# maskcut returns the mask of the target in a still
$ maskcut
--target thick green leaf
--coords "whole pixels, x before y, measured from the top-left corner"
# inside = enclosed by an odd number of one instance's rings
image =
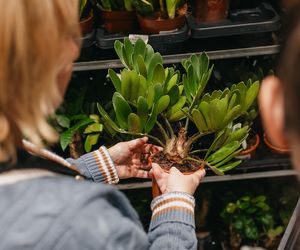
[[[146,78],[147,78],[147,69],[143,58],[142,55],[138,55],[137,60],[138,72],[143,76]]]
[[[154,54],[154,49],[153,51],[152,45],[151,47],[148,43],[146,46],[146,50],[145,61],[144,59],[147,68],[148,68],[152,58]]]
[[[236,141],[234,141],[224,146],[208,157],[207,160],[209,163],[213,165],[221,161],[234,152],[240,147],[240,143]]]
[[[174,74],[171,79],[170,79],[166,85],[166,93],[170,93],[169,92],[176,84],[178,80],[178,74]]]
[[[228,111],[227,112],[227,113],[224,119],[223,127],[227,126],[227,125],[239,116],[241,112],[241,105],[239,105],[235,106],[232,110]]]
[[[161,84],[158,84],[154,85],[154,103],[156,103],[160,98],[163,94],[163,88]]]
[[[141,96],[138,98],[137,105],[137,113],[141,120],[141,125],[143,128],[147,120],[148,116],[148,110],[149,110],[148,106],[147,101],[143,96]]]
[[[174,114],[182,109],[186,102],[186,96],[181,96],[175,105],[174,105],[168,109],[167,114],[168,117],[172,116]]]
[[[110,78],[114,86],[116,91],[119,92],[121,92],[121,80],[117,74],[116,74],[114,70],[110,69],[109,68],[108,73]]]
[[[84,134],[87,134],[95,132],[102,132],[103,128],[103,125],[99,123],[93,123],[86,127],[85,131],[84,129]]]
[[[259,90],[259,82],[257,81],[251,85],[247,91],[244,102],[243,111],[246,112],[252,104],[256,98],[258,94]]]
[[[221,171],[225,172],[230,170],[238,166],[242,161],[241,160],[231,163],[228,164],[219,168],[217,168]]]
[[[159,83],[159,84],[163,84],[165,80],[165,72],[163,66],[161,64],[157,64],[155,68],[154,69],[152,81],[154,84]]]
[[[148,87],[147,94],[147,99],[146,97],[147,101],[148,107],[150,109],[152,106],[154,102],[155,94],[155,90],[153,85],[152,85]]]
[[[123,43],[118,40],[116,40],[114,44],[114,48],[122,64],[126,67],[127,67],[126,63],[124,59],[123,52],[123,47],[124,47]]]
[[[97,144],[99,136],[99,134],[91,134],[87,136],[85,140],[84,147],[86,152],[90,152],[91,150],[93,145]]]
[[[221,176],[224,175],[224,172],[217,168],[211,165],[208,165],[211,170],[217,175]]]
[[[142,128],[141,123],[139,116],[134,113],[130,113],[128,117],[128,131],[131,132],[136,133],[140,133],[142,132]]]
[[[147,69],[148,75],[147,79],[148,79],[152,80],[153,78],[154,70],[156,66],[156,65],[160,64],[162,65],[163,63],[162,58],[160,54],[156,52],[156,53],[153,54],[152,58],[151,58]]]
[[[180,96],[179,89],[178,85],[174,85],[170,90],[169,92],[168,90],[168,94],[170,97],[170,105],[173,106],[178,100]]]
[[[214,166],[218,168],[221,167],[227,163],[240,153],[242,150],[243,149],[240,149],[234,152],[224,159],[218,163],[214,165]]]
[[[154,105],[151,112],[150,116],[147,122],[146,121],[145,129],[144,129],[146,133],[149,133],[151,131],[154,126],[156,122],[157,116],[156,105]]]
[[[100,114],[107,125],[115,131],[118,131],[119,129],[119,128],[115,122],[114,122],[103,108],[98,102],[97,104],[97,108]],[[109,128],[108,129],[109,131]]]
[[[112,99],[113,103],[113,105],[116,115],[117,120],[119,124],[123,129],[127,129],[128,128],[127,123],[127,119],[129,114],[133,112],[132,111],[128,103],[119,92],[115,92]]]
[[[193,120],[195,124],[200,132],[203,132],[208,130],[207,125],[205,121],[205,119],[201,112],[199,110],[195,109],[193,109],[192,114]]]
[[[158,101],[156,105],[157,107],[156,112],[157,110],[157,114],[159,114],[166,110],[168,108],[170,101],[170,97],[167,95],[165,95],[161,97]]]
[[[172,122],[178,121],[186,117],[186,113],[188,112],[188,108],[186,107],[184,108],[182,109],[184,110],[180,110],[176,112],[169,117],[168,118],[169,121]]]
[[[220,131],[220,133],[218,133],[216,137],[206,153],[205,158],[204,156],[204,160],[206,160],[208,156],[209,156],[211,152],[215,150],[217,145],[219,144],[221,140],[225,140],[224,139],[225,130],[221,130],[223,131]]]
[[[146,46],[145,42],[141,39],[139,38],[135,43],[133,51],[133,62],[136,63],[137,61],[137,59],[140,55],[143,59],[145,57],[146,53]]]
[[[212,129],[212,124],[210,120],[209,114],[210,104],[205,101],[202,101],[199,105],[198,110],[199,108],[199,110],[202,114],[205,120],[206,125],[208,130],[212,130],[213,128]]]
[[[128,100],[129,100],[131,95],[132,81],[131,76],[131,71],[125,69],[121,71],[121,92],[120,92],[125,99]]]
[[[204,51],[202,54],[201,52],[199,59],[200,65],[199,70],[199,74],[202,75],[208,71],[209,63],[209,59],[206,53]]]
[[[126,54],[126,61],[124,57],[124,59],[127,63],[127,67],[130,69],[132,69],[133,62],[132,58],[134,47],[133,49],[133,45],[129,39],[130,38],[125,38],[124,40],[123,55]]]

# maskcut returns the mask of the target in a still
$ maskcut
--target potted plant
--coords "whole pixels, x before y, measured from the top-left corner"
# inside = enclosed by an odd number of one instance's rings
[[[91,0],[94,5],[100,10],[100,15],[103,25],[107,32],[112,33],[120,33],[118,32],[127,33],[132,31],[136,21],[136,15],[132,4],[132,0]]]
[[[170,31],[175,30],[180,28],[184,25],[185,21],[185,16],[187,12],[187,4],[182,0],[159,0],[159,2],[154,0],[133,0],[133,3],[138,14],[138,21],[141,29],[143,33],[148,34],[156,34],[162,31]]]
[[[195,5],[195,18],[197,23],[210,22],[214,22],[226,19],[228,14],[229,0],[196,0]]]
[[[81,31],[83,36],[92,32],[93,24],[93,18],[92,9],[89,1],[87,0],[79,0],[79,9],[80,21],[80,25]]]
[[[282,225],[277,224],[274,213],[271,209],[267,201],[266,196],[262,195],[258,196],[250,195],[246,195],[232,202],[227,203],[221,213],[221,216],[228,228],[229,236],[228,241],[231,249],[240,249],[240,246],[245,245],[258,246],[270,249],[277,249],[275,248],[279,242],[279,238],[284,229]]]
[[[227,171],[237,166],[241,161],[230,161],[241,151],[240,147],[242,142],[248,135],[248,126],[243,127],[223,137],[227,127],[241,115],[246,112],[256,98],[259,88],[258,82],[247,85],[242,82],[232,87],[207,93],[204,91],[213,70],[213,66],[209,66],[209,60],[207,54],[193,55],[188,59],[181,61],[184,69],[183,75],[172,67],[164,67],[162,58],[159,53],[155,53],[150,45],[139,39],[133,45],[127,37],[123,42],[115,41],[115,49],[125,68],[119,72],[109,69],[108,74],[116,90],[112,97],[113,115],[109,115],[98,102],[98,109],[101,115],[101,123],[109,130],[122,135],[141,136],[147,136],[155,143],[163,148],[163,152],[152,156],[152,161],[158,163],[167,171],[173,166],[187,174],[204,167],[208,167],[217,174],[222,175]],[[194,148],[200,138],[203,143]],[[206,140],[209,136],[213,140]]]

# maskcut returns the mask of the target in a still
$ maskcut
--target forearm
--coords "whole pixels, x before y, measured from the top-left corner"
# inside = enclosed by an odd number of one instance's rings
[[[76,159],[68,158],[67,161],[78,168],[81,174],[86,177],[86,178],[95,182],[102,182],[112,184],[118,183],[119,179],[116,169],[112,160],[111,159],[109,154],[106,148],[103,146],[99,148],[99,149],[81,156],[80,158]]]
[[[153,212],[148,235],[151,246],[150,249],[196,249],[197,244],[195,232],[194,211],[195,202],[193,197],[183,193],[174,192],[163,195],[152,201],[151,208]]]

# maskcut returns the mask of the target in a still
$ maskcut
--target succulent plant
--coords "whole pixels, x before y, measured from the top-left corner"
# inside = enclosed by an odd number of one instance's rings
[[[110,116],[98,102],[98,109],[101,115],[101,121],[107,131],[111,131],[113,136],[116,133],[138,136],[146,135],[156,143],[164,148],[163,152],[166,158],[174,162],[182,163],[188,160],[203,164],[211,168],[215,173],[220,175],[238,165],[241,161],[231,161],[241,150],[241,144],[248,135],[249,127],[245,126],[233,131],[229,128],[234,126],[235,120],[249,109],[258,94],[259,82],[239,83],[223,90],[216,90],[211,93],[206,93],[205,89],[213,70],[213,66],[210,66],[209,59],[205,52],[182,61],[184,71],[183,75],[172,67],[163,67],[163,57],[153,50],[151,46],[139,38],[134,45],[126,38],[123,43],[119,41],[115,41],[115,50],[125,68],[119,72],[109,69],[108,74],[116,90],[112,98],[114,116]],[[194,143],[206,135],[215,135],[209,148],[192,150]],[[197,132],[192,135],[188,133],[191,122],[196,126]],[[174,124],[180,124],[177,135],[174,130]],[[199,152],[205,153],[200,159],[194,156]],[[156,136],[158,130],[162,137]]]

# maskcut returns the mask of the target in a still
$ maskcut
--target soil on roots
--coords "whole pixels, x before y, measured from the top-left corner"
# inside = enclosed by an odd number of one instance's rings
[[[185,173],[190,172],[194,172],[202,168],[198,162],[190,160],[185,160],[184,162],[180,163],[176,162],[175,160],[167,159],[163,152],[159,152],[161,153],[156,154],[151,157],[152,158],[152,162],[155,163],[159,164],[161,168],[165,170],[165,171],[169,171],[172,167],[176,167],[180,172]]]

